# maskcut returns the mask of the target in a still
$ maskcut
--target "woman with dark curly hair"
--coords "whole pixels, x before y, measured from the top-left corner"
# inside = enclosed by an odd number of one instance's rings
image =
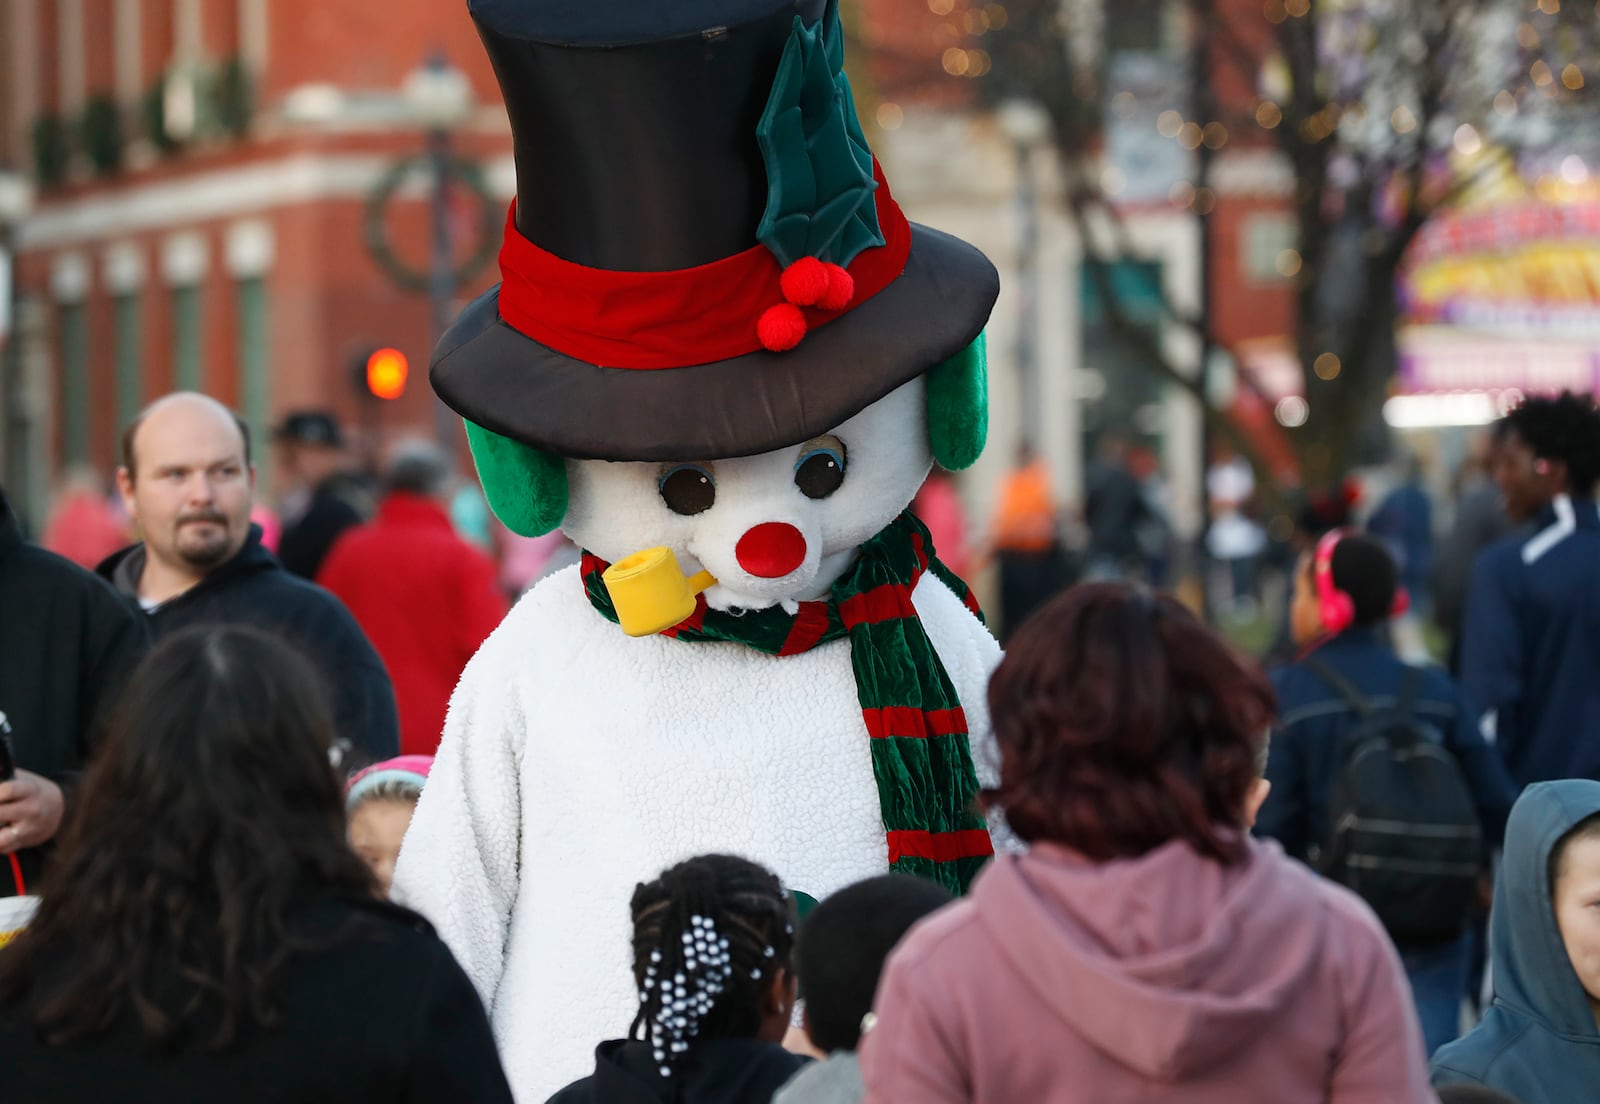
[[[1260,777],[1274,702],[1266,680],[1176,601],[1120,582],[1079,587],[1053,600],[1018,633],[989,686],[989,705],[1002,759],[999,785],[984,797],[1031,846],[1027,854],[997,857],[967,898],[915,927],[889,960],[861,1057],[869,1104],[1166,1102],[1193,1104],[1434,1104],[1401,966],[1380,924],[1360,900],[1248,835],[1265,787]]]
[[[183,631],[160,642],[135,672],[75,800],[33,924],[0,954],[0,1098],[32,1103],[226,1101],[235,1104],[427,1101],[508,1104],[511,1098],[479,998],[449,952],[419,916],[379,901],[369,868],[346,846],[342,789],[328,758],[334,726],[313,669],[287,646],[255,630],[216,626]]]

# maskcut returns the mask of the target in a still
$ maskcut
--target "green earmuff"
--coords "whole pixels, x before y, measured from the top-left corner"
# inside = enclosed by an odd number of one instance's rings
[[[465,426],[473,459],[490,508],[508,529],[524,537],[542,536],[558,528],[564,519],[568,506],[568,484],[564,460],[466,421]]]
[[[970,467],[980,457],[986,442],[988,421],[985,335],[981,332],[965,350],[931,370],[926,376],[926,395],[929,443],[935,462],[947,470],[958,471]]]

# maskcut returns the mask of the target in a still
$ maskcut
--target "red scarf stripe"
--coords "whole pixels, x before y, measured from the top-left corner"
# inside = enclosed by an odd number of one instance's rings
[[[818,602],[801,602],[788,636],[777,655],[788,656],[805,652],[821,641],[830,624],[830,620],[826,603]]]
[[[969,586],[962,595],[962,600],[965,607],[976,617],[981,621],[983,620],[982,612],[975,594]]]
[[[890,865],[897,863],[903,858],[920,858],[942,863],[994,854],[992,839],[987,829],[967,829],[951,832],[935,833],[924,830],[892,830],[887,833]]]
[[[874,624],[909,617],[917,617],[910,596],[912,587],[891,583],[884,583],[872,589],[842,600],[839,604],[840,617],[847,628],[863,624]]]
[[[928,569],[929,563],[929,557],[926,544],[920,533],[911,533],[911,546],[918,563],[917,573],[918,577]]]
[[[863,712],[869,736],[876,739],[895,737],[923,738],[953,735],[966,735],[968,731],[964,710],[959,707],[948,709],[926,711],[911,707],[892,706],[877,708],[864,708]]]
[[[635,272],[596,269],[564,260],[532,243],[516,229],[514,201],[507,219],[499,261],[502,279],[498,302],[500,317],[516,331],[565,355],[606,368],[667,369],[716,362],[764,350],[756,329],[765,309],[786,302],[780,283],[783,268],[764,244],[708,264],[675,271]],[[809,331],[826,324],[880,292],[904,272],[912,242],[912,229],[892,197],[880,167],[874,161],[875,203],[884,245],[863,250],[847,267],[856,291],[843,310],[802,307]]]

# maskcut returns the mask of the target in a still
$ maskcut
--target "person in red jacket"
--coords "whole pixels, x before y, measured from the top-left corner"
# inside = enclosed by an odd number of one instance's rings
[[[432,755],[437,748],[450,696],[467,662],[508,611],[507,601],[497,586],[495,566],[485,554],[453,531],[446,505],[451,479],[450,462],[438,447],[422,440],[400,443],[391,454],[384,478],[384,493],[375,519],[340,536],[319,571],[316,581],[343,600],[381,656],[394,684],[400,720],[402,753]]]

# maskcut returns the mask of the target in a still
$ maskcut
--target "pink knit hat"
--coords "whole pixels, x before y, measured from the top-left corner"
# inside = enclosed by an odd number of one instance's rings
[[[346,810],[353,810],[367,794],[387,782],[402,782],[420,791],[425,783],[434,761],[433,756],[421,755],[404,755],[371,765],[354,774],[346,785]]]

